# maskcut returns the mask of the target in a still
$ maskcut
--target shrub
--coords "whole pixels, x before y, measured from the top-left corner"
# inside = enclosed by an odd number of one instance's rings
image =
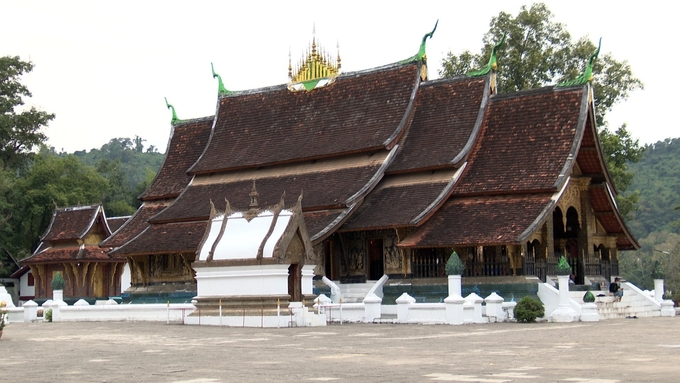
[[[587,291],[584,295],[583,297],[583,301],[586,303],[591,303],[595,302],[595,297],[591,291]]]
[[[52,280],[51,284],[52,290],[63,290],[65,285],[65,282],[60,272],[58,271],[57,271]]]
[[[455,251],[450,255],[445,267],[447,275],[462,275],[464,269],[464,265]]]
[[[525,296],[519,301],[514,309],[514,315],[518,322],[532,323],[536,321],[536,318],[544,316],[544,307],[542,302],[527,296]]]
[[[52,322],[52,309],[48,309],[44,314],[45,320],[48,322]]]

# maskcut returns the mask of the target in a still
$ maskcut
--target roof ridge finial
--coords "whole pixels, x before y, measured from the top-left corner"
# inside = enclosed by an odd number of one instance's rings
[[[176,112],[174,106],[168,103],[167,97],[165,97],[165,101],[166,105],[167,108],[172,110],[172,117],[171,124],[175,124],[180,122],[181,120],[177,118]]]
[[[212,77],[218,79],[218,96],[227,95],[234,93],[228,90],[227,90],[223,83],[221,76],[214,71],[214,67],[212,61],[211,63]]]
[[[501,39],[492,49],[489,61],[485,66],[477,70],[468,71],[467,75],[471,77],[475,77],[482,76],[488,74],[491,70],[496,71],[497,67],[497,51],[502,45],[506,39],[507,33],[504,32]]]
[[[402,64],[419,61],[421,60],[426,61],[426,42],[428,38],[432,38],[435,31],[438,25],[438,20],[437,20],[433,29],[431,32],[427,33],[423,36],[419,50],[416,55],[412,56],[407,59],[400,62]]]
[[[599,38],[598,46],[596,50],[589,58],[584,71],[581,75],[572,80],[557,84],[558,87],[564,87],[576,85],[583,85],[593,80],[593,65],[595,60],[598,56],[600,51],[602,38]]]

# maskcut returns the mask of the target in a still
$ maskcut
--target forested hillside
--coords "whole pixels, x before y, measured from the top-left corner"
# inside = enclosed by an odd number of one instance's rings
[[[680,299],[680,138],[668,139],[647,146],[642,159],[637,163],[627,165],[635,174],[628,192],[639,192],[638,208],[626,222],[642,248],[637,251],[620,252],[620,272],[628,280],[645,289],[653,289],[652,274],[655,269],[662,271],[666,282],[667,298]]]
[[[671,224],[680,218],[679,213],[674,207],[680,206],[680,138],[669,138],[646,147],[645,153],[639,162],[629,164],[629,169],[635,173],[632,183],[628,190],[633,191],[637,190],[640,194],[637,211],[632,214],[629,226],[636,238],[644,238],[654,231],[673,231],[678,232],[678,227]]]

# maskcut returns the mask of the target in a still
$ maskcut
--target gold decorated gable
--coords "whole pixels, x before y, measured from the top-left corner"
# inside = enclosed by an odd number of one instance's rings
[[[341,61],[339,51],[335,59],[321,48],[317,46],[315,37],[313,37],[311,45],[301,60],[294,67],[289,56],[289,63],[288,74],[291,84],[303,84],[303,87],[289,87],[293,90],[303,90],[301,89],[311,90],[320,85],[325,85],[330,84],[339,73],[341,66]],[[329,80],[322,83],[323,79]]]

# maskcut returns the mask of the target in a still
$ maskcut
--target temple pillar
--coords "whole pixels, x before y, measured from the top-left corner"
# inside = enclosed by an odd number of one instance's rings
[[[553,215],[549,213],[545,223],[545,239],[544,244],[545,242],[546,258],[550,258],[554,257],[554,230]]]
[[[583,249],[582,254],[585,259],[592,259],[593,255],[593,228],[589,227],[592,220],[592,214],[590,195],[588,191],[591,179],[585,177],[577,179],[579,180],[580,211],[581,217],[579,217],[581,227],[578,233],[578,241],[579,249]]]

